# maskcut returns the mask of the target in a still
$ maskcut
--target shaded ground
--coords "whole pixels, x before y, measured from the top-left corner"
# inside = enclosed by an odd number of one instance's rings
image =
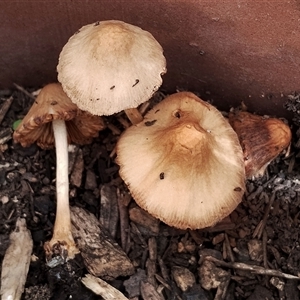
[[[241,204],[229,217],[214,227],[205,230],[187,231],[177,230],[160,223],[138,208],[130,198],[124,185],[118,174],[118,167],[114,162],[113,150],[119,134],[124,130],[122,123],[124,116],[119,115],[119,119],[115,116],[106,119],[111,127],[99,133],[98,138],[90,145],[74,148],[70,154],[71,170],[70,202],[72,206],[78,206],[84,208],[106,223],[113,237],[128,255],[135,267],[135,274],[124,278],[117,278],[109,283],[124,293],[130,299],[187,299],[191,300],[232,299],[284,299],[291,300],[300,298],[298,280],[285,278],[283,273],[298,276],[300,259],[299,228],[300,183],[298,149],[300,145],[296,133],[294,137],[293,146],[289,157],[280,157],[269,166],[267,174],[259,180],[247,181],[247,192]],[[23,299],[100,299],[81,284],[80,279],[87,271],[80,256],[70,263],[50,269],[45,263],[43,243],[51,238],[55,214],[55,154],[53,150],[44,151],[34,145],[25,149],[11,140],[13,122],[21,118],[29,108],[32,99],[19,91],[0,91],[1,105],[12,95],[13,101],[0,126],[0,143],[3,150],[0,156],[0,259],[2,260],[9,243],[9,234],[14,229],[17,216],[25,217],[34,242],[33,254]],[[122,212],[114,218],[109,219],[103,212],[102,204],[107,194],[116,200],[116,206],[122,201]],[[287,108],[294,112],[293,133],[297,131],[300,121],[297,114],[300,109],[298,95],[290,96]],[[83,168],[74,172],[81,156],[84,162]],[[122,226],[127,219],[129,230],[125,232]],[[253,266],[260,266],[261,270],[249,271]],[[279,271],[262,275],[267,269]],[[158,93],[154,101],[159,101],[162,96]]]

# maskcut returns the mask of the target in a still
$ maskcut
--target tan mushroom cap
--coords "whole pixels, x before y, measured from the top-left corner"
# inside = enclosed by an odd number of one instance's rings
[[[15,141],[21,143],[22,146],[26,147],[35,142],[43,149],[51,148],[55,145],[53,131],[51,122],[58,119],[65,120],[68,134],[68,142],[78,144],[86,144],[91,142],[93,137],[98,136],[98,132],[105,127],[103,120],[98,116],[94,116],[87,112],[81,111],[69,98],[64,92],[60,84],[56,83],[52,83],[45,86],[41,91],[27,114],[14,132],[13,137]]]
[[[243,150],[244,156],[246,175],[247,178],[259,177],[263,175],[268,164],[287,148],[288,148],[291,142],[292,135],[290,127],[281,120],[276,118],[270,118],[252,114],[244,111],[234,111],[229,114],[229,121],[231,125],[236,132]]]
[[[180,92],[166,98],[146,114],[144,121],[127,129],[117,143],[117,162],[120,166],[120,175],[127,185],[137,204],[154,216],[162,220],[168,225],[183,229],[189,228],[196,229],[212,226],[233,211],[240,202],[245,189],[245,173],[242,149],[236,134],[222,115],[216,108],[200,99],[194,94],[187,92]]]
[[[74,103],[76,103],[80,109],[88,111],[93,114],[102,115],[110,115],[126,109],[133,108],[148,100],[159,87],[162,83],[161,75],[166,72],[166,61],[163,55],[163,49],[153,36],[148,32],[136,26],[120,21],[110,20],[112,21],[103,21],[84,26],[76,33],[72,36],[63,48],[60,54],[57,68],[58,74],[58,80],[62,85],[64,90]]]

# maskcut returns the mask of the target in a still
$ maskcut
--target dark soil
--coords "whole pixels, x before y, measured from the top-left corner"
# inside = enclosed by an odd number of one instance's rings
[[[139,220],[141,214],[132,213],[138,209],[132,199],[126,207],[130,227],[129,241],[126,245],[122,244],[119,222],[113,235],[114,240],[121,245],[133,263],[136,271],[134,275],[115,279],[108,282],[132,299],[187,299],[191,300],[232,299],[282,299],[293,300],[300,299],[299,280],[285,278],[283,273],[298,276],[300,259],[299,230],[300,181],[299,166],[299,150],[300,144],[298,140],[300,120],[298,116],[300,108],[298,95],[291,95],[285,108],[294,112],[294,120],[290,123],[295,136],[289,157],[281,156],[269,165],[267,172],[261,179],[247,181],[247,191],[241,204],[230,216],[214,227],[203,230],[188,231],[176,230],[154,220],[145,213],[143,221]],[[17,217],[25,217],[34,242],[33,253],[24,293],[22,299],[79,299],[101,299],[83,285],[80,280],[87,272],[81,257],[51,269],[46,265],[43,245],[45,241],[50,240],[55,217],[55,150],[43,150],[34,145],[24,148],[12,141],[12,124],[27,112],[33,100],[19,90],[11,91],[0,91],[0,108],[11,95],[14,99],[0,126],[0,138],[2,142],[0,156],[0,255],[1,263],[9,242],[9,234],[14,230]],[[70,183],[70,205],[84,208],[99,218],[101,214],[100,191],[106,185],[127,195],[126,187],[118,175],[118,168],[111,154],[119,135],[124,129],[117,117],[113,116],[105,119],[111,126],[100,133],[92,144],[75,148],[81,149],[84,162],[82,173],[82,181],[79,187]],[[268,269],[277,270],[277,274],[265,275],[249,271],[250,266],[259,266],[264,270]],[[159,101],[163,96],[159,92],[153,101]],[[233,263],[244,263],[244,270]]]

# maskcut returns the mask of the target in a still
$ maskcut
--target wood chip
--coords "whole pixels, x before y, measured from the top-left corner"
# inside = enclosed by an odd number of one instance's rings
[[[115,299],[122,300],[128,300],[128,298],[124,296],[121,292],[113,287],[103,280],[94,276],[90,274],[88,274],[81,280],[84,285],[91,290],[97,295],[101,296],[104,300],[117,300]]]
[[[186,268],[178,266],[174,266],[172,269],[172,275],[178,287],[184,292],[186,291],[193,286],[196,282],[194,274],[189,270]]]
[[[261,241],[256,239],[251,239],[253,240],[248,241],[247,246],[248,244],[248,249],[251,260],[259,262],[262,262],[263,260],[263,250],[262,243]]]
[[[119,276],[127,276],[133,274],[134,268],[131,262],[119,245],[107,234],[101,224],[94,215],[78,207],[71,207],[71,211],[72,233],[83,258],[86,267],[91,275],[100,276],[106,280],[111,280]]]
[[[117,231],[117,227],[119,220],[118,200],[117,197],[117,190],[115,187],[108,184],[104,184],[100,189],[100,216],[99,218],[100,222],[105,229],[110,233],[113,238],[115,238]]]
[[[159,232],[159,227],[160,221],[157,219],[153,217],[145,211],[139,207],[136,206],[136,207],[131,208],[129,211],[129,216],[130,220],[138,224],[148,228],[153,232],[158,234]]]
[[[216,267],[216,266],[212,261],[204,260],[199,269],[199,276],[201,285],[205,290],[209,290],[217,288],[222,282],[228,278],[230,278],[230,274],[226,271],[220,268]]]
[[[78,187],[80,187],[82,182],[82,176],[84,168],[84,163],[82,150],[80,149],[78,149],[74,158],[74,164],[72,160],[71,160],[69,165],[72,166],[72,169],[70,177],[70,183],[75,186]],[[71,157],[73,157],[72,154]]]
[[[156,290],[154,286],[147,282],[142,282],[141,285],[141,294],[143,298],[143,299],[152,300],[164,300],[164,297]]]
[[[33,243],[30,232],[27,228],[25,219],[19,218],[16,223],[16,229],[10,235],[10,244],[5,253],[2,265],[1,280],[1,290],[0,292],[2,300],[16,300],[21,299],[21,296],[24,290],[24,288],[30,263],[31,255],[33,247]]]

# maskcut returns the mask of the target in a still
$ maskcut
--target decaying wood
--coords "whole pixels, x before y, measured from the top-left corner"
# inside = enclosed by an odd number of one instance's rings
[[[119,245],[111,238],[94,215],[78,207],[71,207],[71,211],[72,233],[82,256],[87,269],[92,275],[99,276],[107,280],[111,280],[119,276],[127,276],[133,274],[134,268],[131,262]]]
[[[101,296],[104,300],[117,300],[115,299],[122,300],[128,300],[128,298],[124,296],[121,292],[103,280],[92,275],[88,274],[81,280],[84,285],[91,290],[97,295]]]
[[[1,290],[0,292],[2,300],[16,300],[20,299],[23,292],[29,268],[31,255],[33,247],[33,243],[30,232],[27,228],[25,219],[19,218],[16,224],[16,228],[10,235],[10,244],[6,251],[3,261],[2,265],[1,282]]]

